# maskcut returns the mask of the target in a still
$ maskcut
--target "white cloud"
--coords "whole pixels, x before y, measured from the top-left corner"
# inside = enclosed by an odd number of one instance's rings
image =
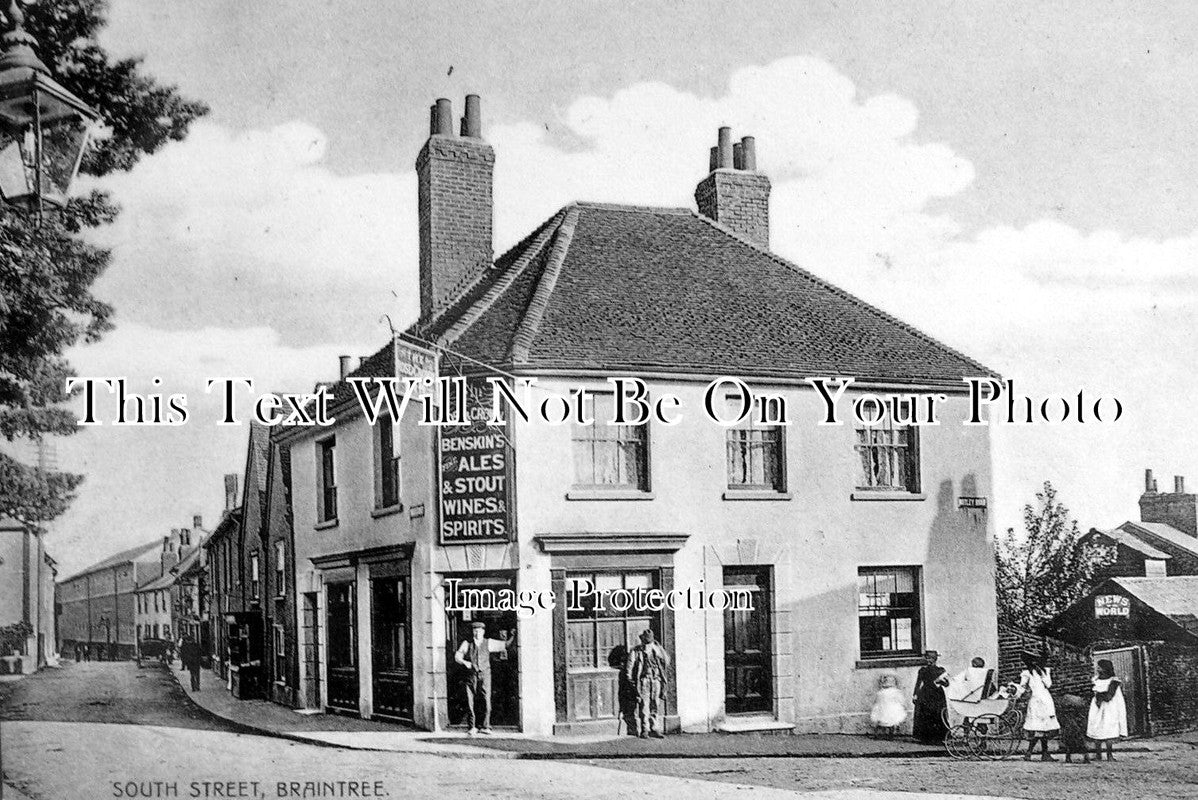
[[[485,134],[496,150],[496,246],[500,252],[563,204],[578,199],[690,206],[720,124],[757,137],[760,165],[773,179],[773,248],[1015,378],[1026,390],[1070,395],[1080,387],[1123,399],[1128,418],[1114,427],[1061,427],[1002,431],[996,441],[999,524],[1018,524],[1017,507],[1045,477],[1064,485],[1088,524],[1110,523],[1134,508],[1138,470],[1150,465],[1163,471],[1194,461],[1170,417],[1172,400],[1196,393],[1198,381],[1185,361],[1198,351],[1198,280],[1192,266],[1198,253],[1198,234],[1158,242],[1115,231],[1079,231],[1047,218],[1018,229],[1001,224],[966,235],[946,208],[974,179],[974,167],[948,144],[921,140],[914,104],[891,93],[863,98],[849,78],[818,58],[798,57],[737,71],[720,97],[702,97],[659,83],[639,83],[607,97],[582,97],[560,112],[561,139],[532,123],[489,126]],[[129,374],[149,374],[159,363],[185,381],[218,368],[308,382],[331,371],[336,341],[382,342],[384,311],[405,322],[416,313],[416,184],[412,172],[345,177],[334,174],[321,163],[329,145],[323,133],[302,122],[239,135],[202,122],[185,142],[170,145],[128,174],[104,179],[126,211],[104,240],[116,248],[116,264],[102,286],[125,316],[120,329],[76,361]],[[183,462],[190,477],[237,467],[236,446],[213,456],[216,446],[194,430],[171,439],[156,438],[155,470]],[[134,450],[110,450],[132,440],[109,432],[86,439],[93,459],[111,469],[138,461]],[[140,475],[136,494],[168,506],[172,487]],[[89,498],[79,501],[89,523],[122,504]],[[284,342],[321,343],[297,350]],[[171,335],[178,326],[204,330]]]

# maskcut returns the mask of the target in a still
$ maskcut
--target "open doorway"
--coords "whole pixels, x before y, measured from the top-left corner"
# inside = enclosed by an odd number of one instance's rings
[[[517,627],[517,617],[515,611],[456,610],[447,612],[446,666],[448,718],[451,726],[466,727],[467,709],[464,687],[467,676],[467,670],[455,662],[454,656],[459,646],[471,637],[471,629],[474,622],[483,622],[486,626],[486,638],[500,640]],[[491,691],[491,723],[493,728],[518,729],[520,714],[518,647],[511,647],[505,651],[495,652],[491,657],[492,686]],[[489,590],[497,592],[503,589],[516,590],[514,578],[510,576],[473,576],[460,578],[459,589]]]

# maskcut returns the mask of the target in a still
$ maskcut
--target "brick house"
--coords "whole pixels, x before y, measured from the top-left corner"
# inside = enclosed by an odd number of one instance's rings
[[[1116,673],[1124,685],[1128,708],[1129,731],[1134,734],[1161,735],[1198,727],[1198,576],[1166,577],[1113,577],[1104,581],[1042,628],[1043,633],[1089,650],[1093,659],[1110,658],[1116,666]]]
[[[59,631],[62,653],[73,654],[77,645],[89,647],[93,658],[130,659],[136,655],[136,607],[135,592],[138,587],[162,576],[161,539],[155,539],[148,543],[120,552],[90,566],[58,582],[56,590],[61,611],[59,618]]]
[[[1185,492],[1184,476],[1174,476],[1174,492],[1159,492],[1151,468],[1145,472],[1145,489],[1139,500],[1140,522],[1127,521],[1110,530],[1093,528],[1083,537],[1083,541],[1115,549],[1114,558],[1101,572],[1102,577],[1153,577],[1198,575],[1198,495]]]
[[[334,426],[280,430],[277,441],[290,449],[300,695],[309,706],[442,729],[462,724],[461,676],[451,654],[478,620],[495,639],[515,629],[516,644],[494,659],[494,723],[538,734],[613,731],[628,702],[618,666],[642,629],[652,629],[672,657],[666,727],[688,731],[767,729],[855,731],[865,729],[880,670],[896,670],[909,690],[924,647],[957,657],[997,657],[991,521],[975,509],[992,491],[988,428],[961,424],[968,411],[962,378],[991,374],[986,368],[768,250],[770,180],[756,168],[756,142],[722,130],[695,194],[699,211],[577,202],[558,211],[503,256],[491,258],[493,149],[483,140],[477,98],[469,96],[459,136],[446,99],[431,108],[430,136],[418,156],[421,319],[332,387]],[[692,413],[677,425],[554,426],[514,419],[507,430],[438,431],[416,424],[415,413],[367,424],[346,379],[402,375],[431,353],[441,374],[468,376],[472,408],[482,375],[536,377],[547,393],[589,390],[588,411],[610,418],[610,376],[639,376],[652,396],[675,394]],[[821,401],[806,377],[854,376],[850,400],[865,392],[944,393],[939,425],[821,426]],[[702,418],[705,385],[721,374],[737,376],[788,403],[794,426],[748,423],[724,428]],[[753,598],[750,609],[610,607],[561,600],[589,587],[620,592],[733,590]],[[455,607],[448,594],[454,585],[484,591],[553,591],[559,602],[540,614]],[[735,401],[720,391],[717,406]]]

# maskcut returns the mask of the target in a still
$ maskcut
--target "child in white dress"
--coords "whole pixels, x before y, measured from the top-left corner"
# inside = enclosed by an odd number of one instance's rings
[[[1093,681],[1093,695],[1088,716],[1087,737],[1095,742],[1095,759],[1101,762],[1103,745],[1105,743],[1108,762],[1113,760],[1112,747],[1113,740],[1128,736],[1126,706],[1120,683],[1116,677],[1113,664],[1110,660],[1100,659],[1096,666],[1096,676]]]
[[[897,728],[902,725],[907,717],[907,712],[902,693],[899,689],[897,676],[888,672],[879,677],[879,687],[874,704],[871,711],[871,721],[879,733],[883,733],[889,737],[893,736]]]
[[[1048,740],[1059,735],[1060,726],[1056,713],[1055,704],[1049,690],[1052,685],[1051,671],[1044,663],[1043,657],[1026,650],[1023,654],[1023,660],[1026,668],[1022,671],[1017,696],[1021,696],[1026,691],[1031,691],[1023,727],[1030,744],[1024,758],[1030,760],[1034,752],[1037,741],[1042,743],[1041,761],[1056,761],[1048,752]]]

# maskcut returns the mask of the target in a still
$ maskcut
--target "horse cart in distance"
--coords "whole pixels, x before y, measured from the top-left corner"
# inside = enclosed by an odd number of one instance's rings
[[[137,664],[140,669],[145,660],[155,660],[165,665],[169,665],[174,645],[168,640],[153,638],[148,638],[140,641],[137,650]]]

